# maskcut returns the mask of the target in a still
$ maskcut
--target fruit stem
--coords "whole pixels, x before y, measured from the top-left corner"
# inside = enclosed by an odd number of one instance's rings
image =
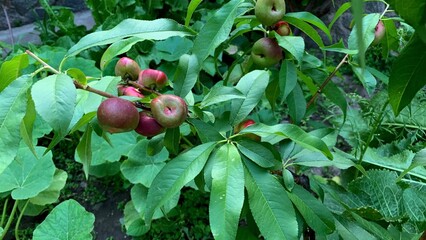
[[[326,79],[321,85],[320,87],[315,93],[307,104],[306,109],[308,109],[314,102],[318,96],[326,86],[331,80],[332,78],[337,72],[344,63],[346,63],[346,59],[347,59],[349,55],[347,53],[344,57],[336,67],[333,71],[333,72],[329,74],[329,75]]]
[[[134,87],[148,92],[156,94],[157,96],[162,95],[161,93],[154,90],[146,87],[134,81],[128,81],[125,83]]]

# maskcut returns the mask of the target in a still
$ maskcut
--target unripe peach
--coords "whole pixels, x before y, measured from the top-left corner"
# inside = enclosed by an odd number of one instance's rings
[[[141,94],[139,90],[131,86],[127,86],[119,85],[117,87],[119,97],[120,96],[132,96],[140,98],[143,98],[144,96],[145,95]]]
[[[243,130],[244,129],[256,123],[255,121],[251,119],[248,119],[240,123],[236,126],[234,128],[234,133],[236,134]],[[244,136],[251,139],[255,141],[260,141],[261,139],[260,137],[252,133],[247,133],[242,136]]]
[[[175,95],[169,94],[165,94],[158,96],[152,100],[150,104],[152,113],[157,122],[164,127],[168,128],[172,128],[180,126],[187,118],[188,110],[186,102],[180,97]]]
[[[372,43],[374,45],[380,43],[380,42],[383,38],[385,36],[386,30],[382,20],[379,20],[379,21],[375,28],[375,35],[374,39]]]
[[[153,117],[149,115],[145,112],[141,111],[140,113],[139,111],[139,123],[135,130],[138,133],[144,136],[150,137],[153,136],[157,135],[164,131],[164,127],[159,124],[154,117]]]
[[[121,57],[123,58],[120,58],[115,67],[115,72],[116,76],[120,76],[125,80],[129,80],[136,81],[141,70],[137,62],[130,58],[126,57]]]
[[[256,67],[262,68],[266,68],[271,67],[278,63],[283,57],[282,50],[275,39],[270,38],[266,37],[263,37],[256,41],[253,46],[251,54],[251,57]]]
[[[282,19],[285,14],[286,10],[286,5],[284,0],[258,0],[256,1],[255,10],[255,15],[258,20],[264,25],[266,26],[270,26],[276,23],[280,20]]]
[[[286,36],[290,35],[291,31],[291,29],[289,25],[286,21],[279,21],[273,26],[273,30],[274,30],[281,36]]]

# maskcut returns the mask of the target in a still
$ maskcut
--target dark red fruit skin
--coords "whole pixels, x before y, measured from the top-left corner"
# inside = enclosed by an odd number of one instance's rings
[[[254,120],[250,119],[249,119],[239,123],[236,127],[235,125],[234,132],[235,134],[239,133],[239,132],[248,127],[256,123]],[[247,133],[243,135],[243,136],[251,139],[255,141],[259,141],[261,140],[260,136],[258,136],[252,133]]]
[[[138,83],[146,87],[151,89],[155,89],[159,90],[163,88],[166,84],[168,79],[166,74],[163,72],[159,70],[153,69],[145,69],[140,72],[138,78]]]
[[[143,98],[144,96],[139,90],[133,87],[129,86],[118,85],[117,88],[119,97],[120,96],[132,96],[140,98]]]
[[[280,46],[278,44],[276,40],[268,37],[263,37],[256,41],[253,46],[251,54],[251,57],[255,66],[261,68],[266,68],[271,67],[277,64],[283,57],[282,50]]]
[[[281,36],[286,36],[290,35],[291,31],[291,29],[289,25],[286,21],[280,21],[273,26],[273,30],[279,34]]]
[[[123,58],[120,58],[115,67],[115,75],[120,77],[121,75],[122,79],[134,81],[138,79],[139,74],[141,70],[137,62],[130,58],[126,57],[121,57]]]
[[[170,94],[165,94],[158,96],[151,101],[150,105],[152,114],[159,124],[166,128],[172,128],[180,126],[186,119],[188,112],[188,108],[186,103],[183,99],[178,96]]]
[[[97,116],[99,124],[101,128],[108,132],[113,133],[117,133],[126,132],[134,130],[137,126],[139,122],[139,113],[136,107],[129,101],[119,98],[108,98],[102,102],[98,108],[97,112]]]
[[[135,130],[138,134],[149,137],[155,136],[159,134],[164,131],[164,127],[159,124],[154,117],[153,117],[149,115],[145,112],[141,111],[140,113],[139,111],[139,123]]]

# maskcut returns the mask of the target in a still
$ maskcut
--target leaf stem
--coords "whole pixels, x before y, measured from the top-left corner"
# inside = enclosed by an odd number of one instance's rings
[[[28,207],[29,200],[27,200],[18,217],[17,221],[15,225],[15,238],[16,240],[20,240],[18,232],[19,230],[19,226],[22,218],[25,212],[27,205]]]
[[[8,204],[9,198],[6,198],[5,202],[4,203],[2,215],[0,222],[0,227],[3,227],[4,221],[6,217],[6,213]]]
[[[15,214],[18,206],[18,202],[20,201],[16,200],[14,203],[12,210],[12,211],[9,216],[9,218],[4,229],[3,228],[3,232],[1,236],[0,235],[0,239],[4,239],[4,238],[7,233],[9,229],[11,224],[12,224],[14,217]]]
[[[321,85],[317,91],[315,93],[307,104],[306,108],[308,109],[314,102],[318,96],[326,86],[331,80],[332,78],[337,72],[344,63],[346,63],[346,61],[349,55],[347,53],[340,62],[333,71],[333,72],[329,74],[329,75],[326,79]]]

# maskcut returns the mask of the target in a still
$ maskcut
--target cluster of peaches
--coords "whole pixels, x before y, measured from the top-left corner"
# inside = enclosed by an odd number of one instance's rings
[[[171,94],[161,94],[156,90],[160,90],[166,86],[168,79],[165,73],[159,70],[153,69],[149,69],[141,70],[137,62],[130,58],[126,57],[120,58],[115,67],[115,74],[121,77],[126,84],[121,84],[117,85],[118,96],[130,96],[138,98],[143,98],[148,94],[155,94],[155,96],[150,102],[149,107],[142,107],[141,111],[138,110],[137,103],[118,97],[109,98],[103,101],[98,108],[97,112],[97,116],[99,124],[105,131],[112,133],[118,133],[131,131],[135,131],[144,136],[151,137],[159,134],[167,128],[174,128],[179,126],[186,120],[188,112],[187,104],[181,97]]]

